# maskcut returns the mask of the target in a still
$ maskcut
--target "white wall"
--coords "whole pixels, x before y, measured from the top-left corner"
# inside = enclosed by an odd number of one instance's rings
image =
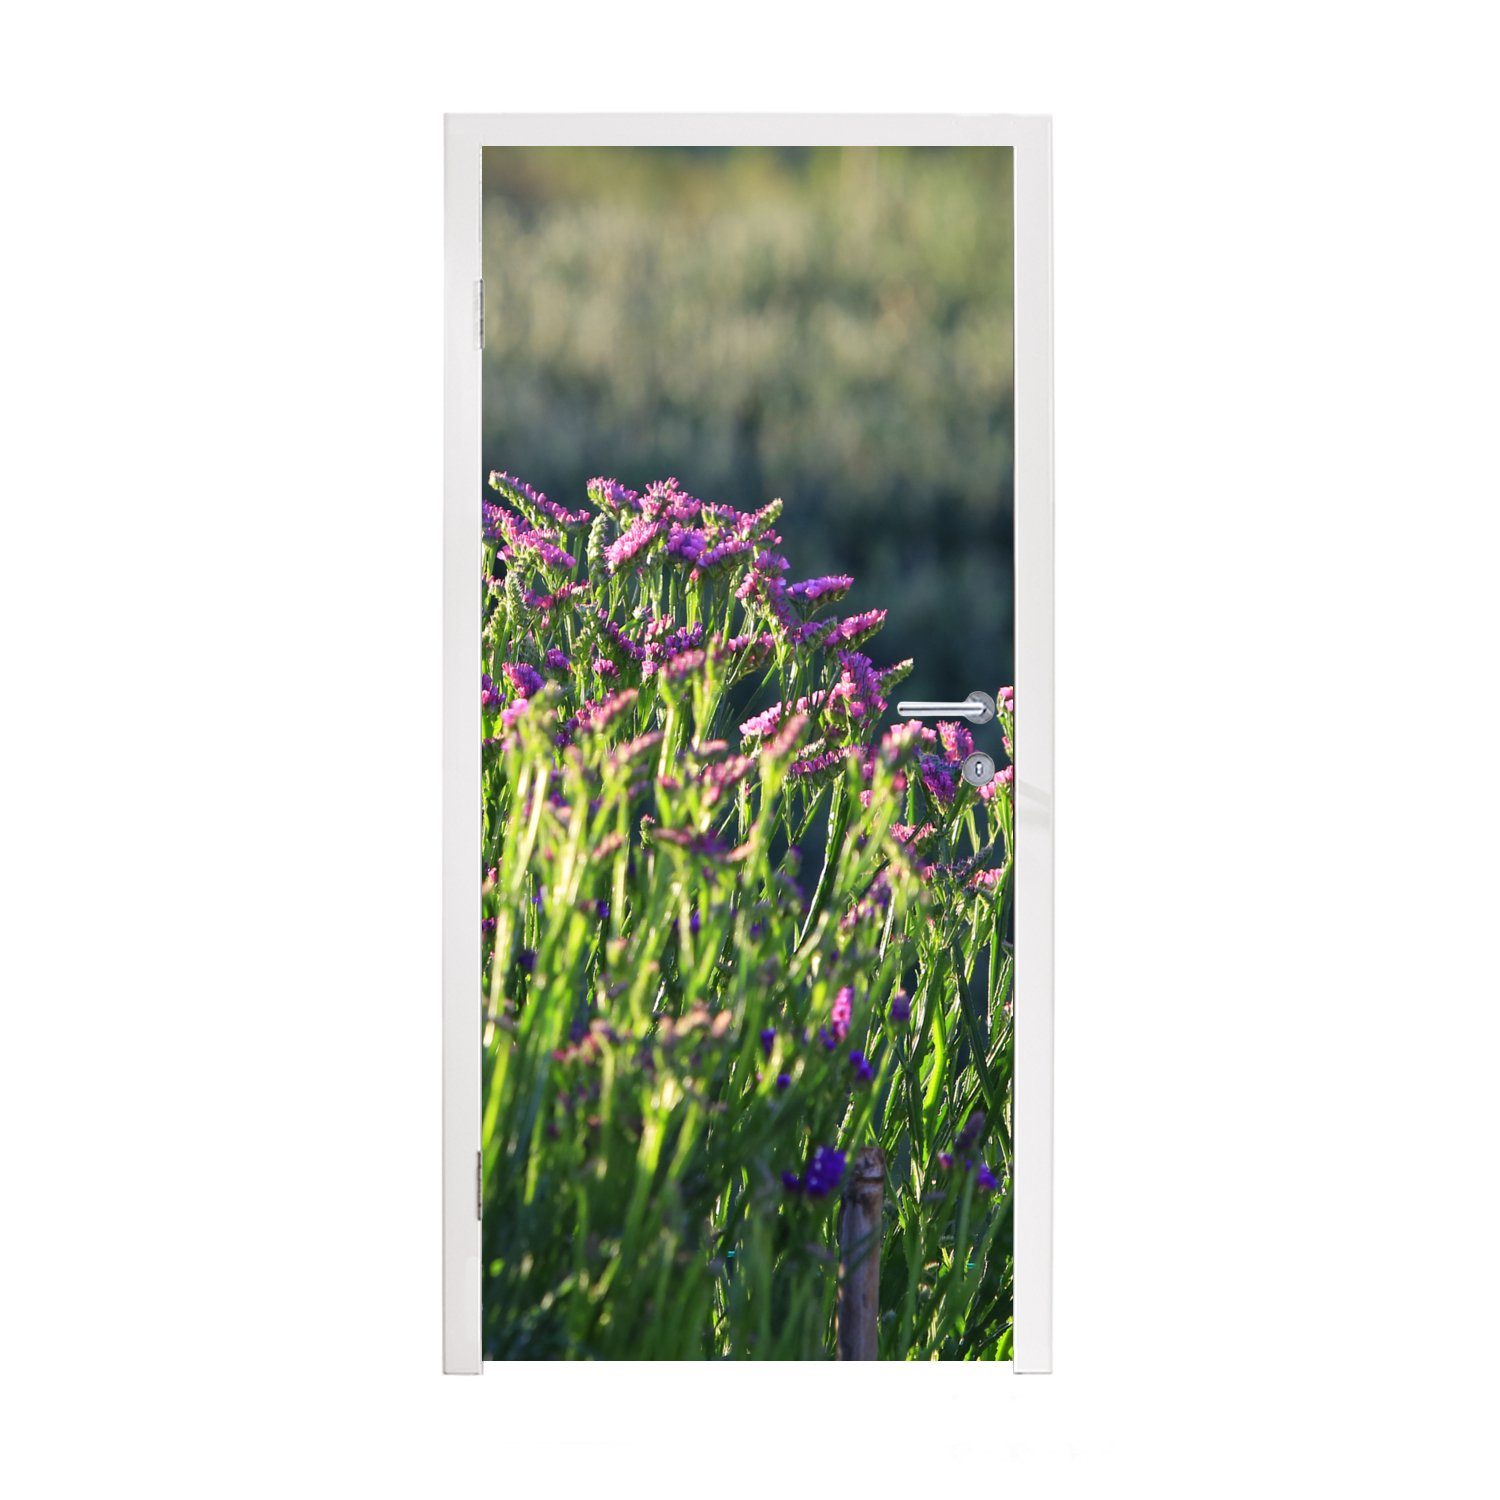
[[[1496,276],[1494,47],[1472,6],[929,4],[915,10],[797,4],[572,7],[283,5],[193,6],[34,7],[12,19],[0,79],[8,215],[0,329],[7,387],[0,559],[6,774],[0,779],[3,1213],[4,1467],[15,1493],[436,1495],[441,1481],[515,1493],[803,1494],[818,1485],[1037,1496],[1493,1493],[1494,1228],[1496,1016]],[[533,1370],[446,1381],[439,1372],[438,884],[441,112],[628,108],[1045,111],[1055,114],[1059,579],[1058,1373],[1049,1379],[941,1370]]]

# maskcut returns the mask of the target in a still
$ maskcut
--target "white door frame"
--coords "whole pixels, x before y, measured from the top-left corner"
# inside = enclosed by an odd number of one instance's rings
[[[1052,1363],[1054,650],[1051,124],[1049,117],[853,115],[595,115],[450,115],[445,118],[445,333],[442,966],[443,1048],[443,1368],[452,1374],[481,1372],[481,1245],[479,1215],[480,1076],[480,609],[482,152],[486,146],[931,145],[1011,146],[1014,152],[1016,800],[1014,1237],[1015,1281],[1014,1370],[1047,1373]]]

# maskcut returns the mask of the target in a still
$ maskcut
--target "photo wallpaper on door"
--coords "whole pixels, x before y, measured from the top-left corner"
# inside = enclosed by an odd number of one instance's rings
[[[486,1359],[1010,1359],[1012,1333],[1013,423],[1011,151],[1007,148],[503,148],[484,151],[483,558],[483,1352]],[[990,722],[897,717],[898,688],[913,700],[996,699]],[[971,786],[960,768],[975,749],[994,757],[995,779]]]

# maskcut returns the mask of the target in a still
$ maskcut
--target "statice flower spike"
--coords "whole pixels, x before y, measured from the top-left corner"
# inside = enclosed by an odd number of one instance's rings
[[[490,473],[489,484],[517,505],[545,515],[566,529],[590,521],[590,512],[583,510],[573,512],[554,502],[518,478],[498,471]]]
[[[967,727],[952,721],[940,721],[937,725],[937,732],[947,759],[951,761],[961,761],[974,751],[974,742],[972,734]]]
[[[819,644],[825,649],[832,649],[843,646],[859,645],[880,630],[888,616],[885,609],[871,609],[844,619],[823,629]],[[882,674],[877,685],[883,691],[886,685]]]
[[[934,756],[923,756],[921,760],[921,779],[928,793],[941,805],[952,802],[957,792],[957,781],[952,766]]]
[[[850,575],[828,575],[791,584],[786,591],[788,596],[799,601],[810,602],[830,596],[837,597],[846,592],[852,585],[854,581]]]
[[[611,478],[599,477],[589,481],[585,491],[595,504],[611,511],[639,509],[640,495]]]
[[[853,987],[845,986],[838,991],[832,1005],[830,1015],[831,1029],[837,1040],[842,1041],[848,1034],[852,1018],[852,1009],[854,994]]]
[[[665,549],[668,555],[696,564],[700,558],[709,548],[709,540],[703,532],[673,523]]]
[[[554,539],[542,529],[528,527],[516,517],[498,507],[486,507],[486,521],[497,521],[505,529],[512,553],[530,553],[546,567],[569,570],[577,566],[574,557],[557,545]],[[487,540],[498,540],[487,532]]]
[[[782,715],[782,705],[778,703],[745,721],[740,724],[740,733],[747,738],[754,738],[770,734],[779,723]]]
[[[660,521],[642,519],[633,523],[625,533],[605,549],[605,560],[610,573],[616,573],[639,556],[664,530],[666,524]]]

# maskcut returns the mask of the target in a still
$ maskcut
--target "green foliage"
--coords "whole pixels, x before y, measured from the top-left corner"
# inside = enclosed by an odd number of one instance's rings
[[[563,515],[517,482],[495,477],[507,507],[487,507],[485,630],[483,1121],[484,1350],[487,1358],[828,1358],[834,1350],[838,1184],[827,1163],[876,1144],[888,1161],[879,1346],[883,1358],[1008,1358],[1011,1311],[1011,798],[1008,777],[979,794],[954,777],[963,730],[878,729],[885,691],[908,665],[880,674],[860,653],[834,648],[821,611],[840,588],[809,592],[780,580],[776,507],[746,514],[705,506],[665,486],[636,497],[602,481],[589,488],[596,514]],[[781,704],[735,730],[736,704],[757,683]],[[1010,744],[1012,701],[1002,689],[1002,730]],[[662,518],[676,512],[694,524],[669,530]]]

